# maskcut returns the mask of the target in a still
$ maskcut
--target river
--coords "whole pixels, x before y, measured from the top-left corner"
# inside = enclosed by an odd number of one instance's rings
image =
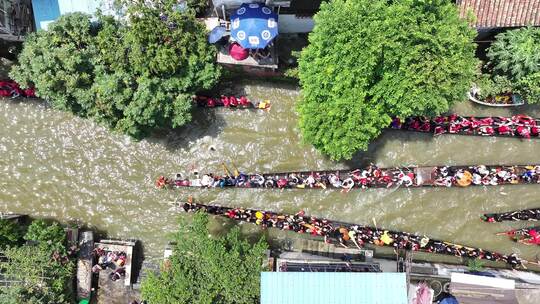
[[[241,88],[253,100],[268,99],[274,103],[270,112],[220,109],[194,109],[194,122],[189,126],[137,142],[123,135],[113,133],[91,121],[49,108],[37,100],[0,100],[0,212],[26,213],[36,217],[54,218],[64,222],[79,221],[112,237],[140,239],[147,257],[160,257],[170,235],[178,225],[178,213],[170,208],[174,201],[192,195],[200,202],[259,208],[279,211],[294,212],[303,209],[308,214],[344,221],[371,224],[375,220],[378,226],[428,235],[432,237],[508,253],[514,251],[527,258],[535,258],[537,248],[513,243],[506,238],[495,236],[495,232],[532,225],[525,223],[506,223],[488,224],[478,220],[481,213],[540,207],[540,185],[438,189],[408,189],[353,191],[347,194],[329,190],[320,191],[247,189],[207,190],[191,189],[173,191],[159,190],[154,187],[155,177],[197,169],[201,172],[220,171],[220,162],[233,162],[242,170],[248,172],[260,171],[311,170],[352,168],[372,162],[380,166],[540,163],[540,141],[505,138],[486,138],[445,135],[437,137],[428,135],[386,130],[371,146],[368,152],[359,154],[351,161],[336,163],[326,158],[309,145],[301,143],[294,106],[299,95],[296,86],[269,84],[251,81],[241,84]],[[463,102],[453,110],[464,115],[511,115],[511,110],[487,108]],[[527,106],[517,111],[540,117],[540,107]],[[215,231],[223,222],[213,222]]]

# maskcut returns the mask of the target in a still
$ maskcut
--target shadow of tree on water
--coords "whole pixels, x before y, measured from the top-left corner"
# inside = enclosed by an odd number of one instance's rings
[[[371,164],[377,164],[377,156],[380,152],[387,144],[392,143],[406,141],[415,141],[430,142],[434,140],[433,134],[427,133],[420,133],[386,129],[382,131],[381,135],[369,144],[367,151],[359,151],[350,160],[340,161],[349,168],[359,168],[368,166]],[[396,162],[395,166],[410,165],[412,164],[397,164]]]

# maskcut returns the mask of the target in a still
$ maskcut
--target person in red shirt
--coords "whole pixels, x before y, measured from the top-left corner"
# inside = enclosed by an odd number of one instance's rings
[[[216,102],[214,98],[209,98],[206,103],[206,107],[210,107],[211,108],[216,107]]]
[[[244,96],[241,96],[239,100],[239,105],[243,107],[247,107],[252,106],[251,102]]]
[[[519,242],[528,245],[540,245],[540,235],[535,229],[531,229],[528,231],[529,237],[519,240]]]
[[[539,127],[535,126],[531,126],[530,132],[531,134],[531,136],[539,136],[540,132],[539,131]]]
[[[221,97],[221,101],[224,107],[229,107],[230,105],[230,101],[228,97],[222,95]]]
[[[498,133],[502,135],[506,135],[511,133],[511,128],[509,126],[505,125],[500,125],[497,129]]]
[[[530,133],[529,128],[520,125],[520,126],[517,127],[516,130],[519,136],[523,137],[524,138],[530,138]]]
[[[230,96],[232,97],[229,97],[230,106],[233,107],[237,107],[238,105],[238,101],[236,97],[234,96]]]

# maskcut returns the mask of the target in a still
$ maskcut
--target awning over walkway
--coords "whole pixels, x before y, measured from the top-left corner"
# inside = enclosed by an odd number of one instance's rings
[[[515,281],[506,279],[481,276],[458,273],[452,273],[451,278],[451,292],[457,299],[459,303],[478,304],[516,304],[518,303],[515,292]]]
[[[406,278],[404,273],[342,273],[320,272],[261,272],[261,304],[292,304],[305,303],[316,304],[320,303],[361,304],[407,304]]]

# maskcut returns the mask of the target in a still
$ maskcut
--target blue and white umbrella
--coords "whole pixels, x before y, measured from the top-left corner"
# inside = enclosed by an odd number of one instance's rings
[[[261,4],[253,3],[251,4],[243,4],[231,17],[231,37],[235,39],[243,48],[252,49],[256,49],[265,48],[278,34],[278,16],[269,8]]]

